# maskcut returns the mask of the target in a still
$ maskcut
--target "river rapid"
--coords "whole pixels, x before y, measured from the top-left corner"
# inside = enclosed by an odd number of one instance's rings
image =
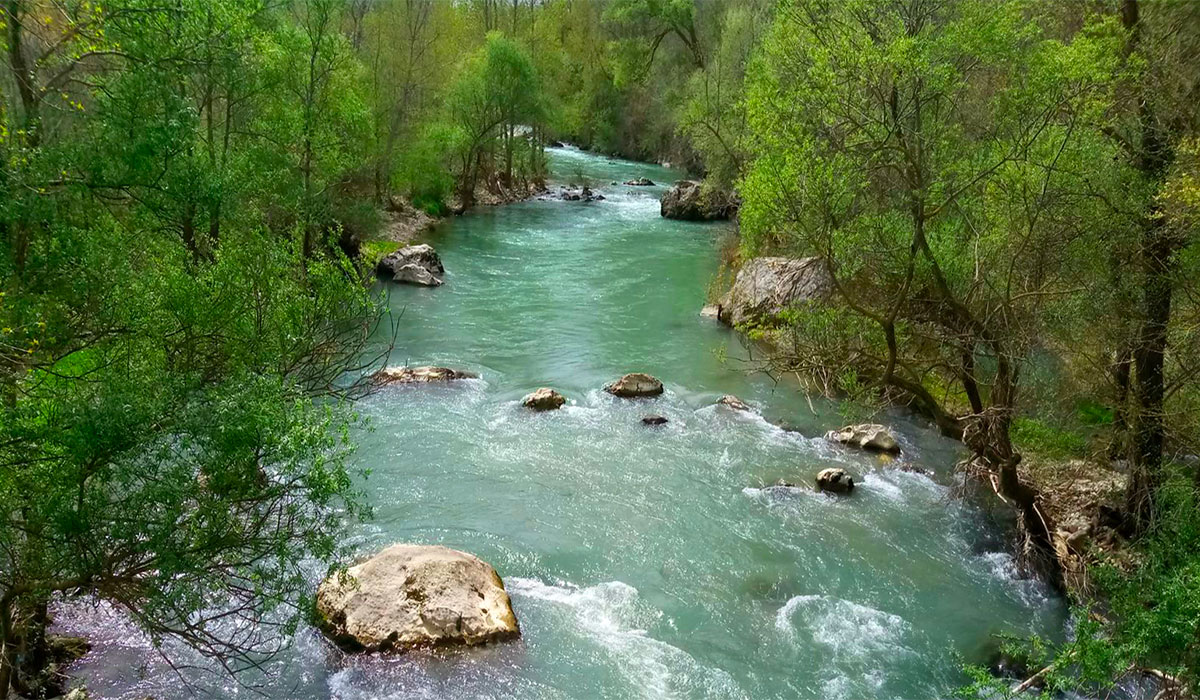
[[[549,151],[554,183],[587,181],[606,200],[574,203],[551,198],[476,210],[447,222],[428,238],[444,258],[447,284],[437,289],[389,286],[391,311],[401,318],[393,364],[434,364],[472,370],[481,377],[447,386],[390,387],[360,402],[373,425],[355,459],[373,471],[364,486],[377,517],[345,533],[355,547],[367,554],[396,541],[442,544],[476,553],[503,576],[524,634],[520,641],[461,651],[422,651],[393,657],[345,657],[309,628],[298,631],[291,647],[248,689],[219,674],[171,669],[120,616],[101,606],[76,606],[59,626],[94,638],[97,648],[75,668],[97,698],[251,697],[356,700],[415,698],[799,698],[805,700],[924,700],[947,697],[962,682],[962,658],[977,659],[993,633],[1062,635],[1064,605],[1039,583],[1019,578],[1000,526],[978,506],[954,496],[952,466],[961,448],[900,413],[882,417],[898,431],[906,462],[932,472],[927,476],[832,446],[820,435],[843,422],[834,403],[806,401],[794,386],[751,371],[738,334],[699,314],[731,227],[660,219],[658,197],[681,174],[662,167],[603,158],[567,147]],[[667,392],[655,400],[621,400],[602,392],[601,385],[634,370],[663,379]],[[808,488],[819,469],[836,465],[851,471],[860,486],[850,498],[829,498]],[[520,407],[520,397],[540,386],[552,386],[571,400],[561,411],[537,415]],[[757,409],[747,414],[713,404],[724,393],[734,393]],[[650,412],[668,417],[669,424],[651,429],[639,420]],[[654,187],[612,185],[638,176],[660,183]],[[804,488],[773,487],[781,478]]]

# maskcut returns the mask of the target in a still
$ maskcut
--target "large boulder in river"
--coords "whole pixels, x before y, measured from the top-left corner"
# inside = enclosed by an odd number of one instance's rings
[[[630,373],[611,383],[605,385],[604,390],[613,395],[626,398],[656,396],[663,393],[663,384],[653,376],[643,373]]]
[[[826,434],[826,439],[846,445],[870,451],[892,454],[898,454],[901,450],[899,443],[885,426],[876,424],[858,424],[845,426]]]
[[[397,279],[397,273],[406,266],[414,265],[425,270],[433,277],[437,277],[445,272],[442,261],[434,248],[426,244],[404,246],[382,258],[377,264],[376,272],[379,276],[398,281],[405,281]]]
[[[853,477],[848,474],[844,469],[838,468],[827,468],[818,473],[817,480],[817,488],[822,491],[839,494],[847,494],[853,491],[855,485]]]
[[[423,286],[435,287],[443,284],[443,280],[437,277],[426,268],[413,263],[408,263],[397,269],[393,277],[393,282]]]
[[[827,269],[820,258],[759,257],[747,261],[738,272],[732,287],[720,304],[719,311],[721,320],[734,326],[762,317],[777,314],[789,307],[802,302],[823,300],[828,297],[832,289],[832,282]]]
[[[731,197],[715,192],[706,192],[699,182],[684,180],[675,183],[662,197],[660,204],[660,215],[665,218],[692,221],[706,221],[728,219],[736,209],[736,203]]]
[[[644,177],[629,180],[624,182],[625,185],[630,186],[653,186],[656,184],[649,179]]]
[[[376,372],[373,376],[374,382],[382,384],[405,383],[426,383],[478,378],[476,374],[444,367],[428,366],[400,366],[396,367],[387,367]]]
[[[316,602],[319,626],[336,643],[348,650],[369,652],[398,651],[414,647],[449,645],[477,645],[519,636],[519,628],[503,583],[494,568],[471,554],[439,546],[397,544],[339,574],[330,575],[318,588]]]
[[[522,400],[522,404],[526,407],[538,411],[556,410],[566,403],[566,397],[550,388],[542,387],[527,395]]]

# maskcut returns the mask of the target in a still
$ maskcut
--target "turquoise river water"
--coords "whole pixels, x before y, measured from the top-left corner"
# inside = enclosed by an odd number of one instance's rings
[[[397,541],[443,544],[475,553],[496,567],[509,591],[524,634],[520,641],[464,651],[424,651],[393,657],[344,657],[310,629],[302,630],[256,691],[218,674],[171,670],[120,617],[102,607],[77,610],[68,626],[96,638],[96,650],[76,667],[98,698],[252,697],[357,700],[416,698],[797,698],[805,700],[944,699],[962,682],[962,660],[976,658],[995,632],[1062,634],[1064,605],[1036,582],[1019,578],[998,525],[972,503],[954,497],[951,467],[961,448],[901,414],[885,416],[903,441],[904,461],[931,471],[930,477],[829,445],[820,436],[840,422],[835,405],[805,400],[795,387],[746,370],[747,351],[734,332],[698,315],[731,227],[662,220],[657,199],[680,172],[563,149],[550,151],[555,182],[587,180],[607,200],[588,203],[550,199],[477,210],[448,222],[429,237],[448,269],[441,288],[390,287],[390,304],[401,323],[393,364],[437,364],[477,371],[481,378],[448,385],[387,388],[361,402],[374,425],[355,457],[374,471],[365,486],[377,517],[346,535],[365,554]],[[664,380],[666,393],[653,400],[616,400],[601,385],[629,371],[646,371]],[[772,487],[780,479],[807,486],[826,465],[845,466],[861,483],[851,498],[829,498],[806,488]],[[522,395],[542,385],[556,388],[571,400],[562,411],[535,415],[518,405]],[[731,392],[755,406],[755,414],[737,413],[713,402]],[[645,413],[664,414],[671,422],[657,429],[640,424]],[[646,188],[609,184],[644,176],[660,185]]]

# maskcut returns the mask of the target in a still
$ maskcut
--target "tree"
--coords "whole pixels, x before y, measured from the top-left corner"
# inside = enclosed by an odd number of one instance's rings
[[[1115,31],[1108,25],[1093,27],[1067,44],[1043,36],[1021,3],[860,1],[836,5],[799,0],[781,5],[752,76],[749,99],[754,161],[742,185],[744,244],[751,252],[767,248],[821,257],[836,290],[833,306],[787,315],[789,350],[773,359],[776,367],[806,371],[833,389],[880,394],[909,404],[933,418],[944,433],[962,438],[974,455],[968,466],[1017,509],[1026,538],[1025,561],[1055,577],[1052,552],[1053,527],[1034,488],[1021,477],[1009,430],[1019,407],[1020,374],[1056,316],[1072,298],[1104,243],[1089,225],[1096,203],[1082,193],[1085,176],[1113,158],[1112,150],[1090,125],[1106,109],[1106,87],[1115,68]]]

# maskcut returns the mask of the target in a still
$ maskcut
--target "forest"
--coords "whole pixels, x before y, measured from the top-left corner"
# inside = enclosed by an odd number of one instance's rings
[[[376,422],[362,403],[380,390],[375,372],[417,356],[405,332],[422,319],[419,299],[400,307],[375,277],[378,261],[410,241],[387,233],[409,219],[446,227],[549,197],[564,180],[556,153],[590,152],[602,163],[641,161],[689,175],[730,233],[712,253],[705,302],[715,302],[755,258],[817,259],[830,294],[734,324],[748,358],[725,371],[769,377],[790,392],[833,402],[839,419],[858,422],[903,411],[960,449],[961,491],[1013,518],[1011,545],[1023,577],[1042,581],[1069,610],[1069,634],[1004,633],[1003,652],[1021,670],[1007,677],[967,654],[946,696],[1196,698],[1200,687],[1200,2],[1165,0],[3,0],[0,94],[0,631],[0,694],[17,698],[57,698],[73,685],[54,627],[63,600],[104,601],[166,657],[181,648],[228,676],[262,672],[315,617],[313,572],[340,571],[362,548],[346,531],[371,523],[379,505],[371,489],[386,464],[362,458],[357,447]],[[1154,682],[1147,695],[1105,695],[1136,677]],[[633,250],[599,263],[616,271],[637,265]],[[726,697],[707,692],[646,691],[645,697]],[[611,188],[578,168],[567,184]]]

